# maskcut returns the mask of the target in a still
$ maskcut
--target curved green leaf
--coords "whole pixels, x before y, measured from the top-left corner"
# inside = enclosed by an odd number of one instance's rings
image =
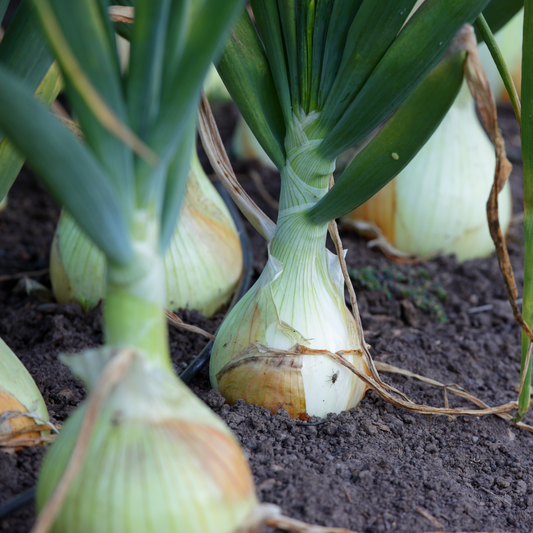
[[[9,4],[9,0],[0,0],[0,25],[2,21],[6,11]]]
[[[61,124],[37,101],[21,81],[4,68],[0,66],[0,126],[22,155],[26,157],[28,163],[41,178],[55,199],[69,211],[74,214],[79,225],[112,261],[125,265],[133,253],[125,218],[121,213],[118,200],[106,176],[94,156]]]
[[[379,2],[372,0],[365,0],[359,9],[347,36],[343,57],[334,83],[328,96],[320,117],[321,127],[329,132],[337,123],[368,79],[371,74],[388,49],[405,22],[417,0],[383,0]]]
[[[320,81],[323,67],[324,56],[330,16],[334,2],[334,0],[317,0],[313,34],[311,76],[312,81],[310,95],[310,111],[318,110]]]
[[[9,139],[6,137],[0,141],[0,198],[4,198],[11,187],[24,163],[25,158],[13,145]],[[48,72],[39,86],[35,94],[35,98],[40,101],[48,108],[56,98],[62,86],[62,81],[59,68],[57,63],[53,63]]]
[[[442,57],[449,43],[455,34],[464,23],[475,19],[488,3],[488,0],[426,0],[402,30],[342,118],[328,135],[319,150],[324,157],[334,158],[366,136],[392,113]]]
[[[49,48],[44,34],[41,29],[32,3],[28,1],[23,1],[17,10],[0,44],[0,63],[21,78],[32,92],[36,90],[49,70],[54,58]]]
[[[278,97],[286,124],[292,123],[291,95],[289,83],[289,73],[286,62],[286,56],[285,47],[282,35],[282,24],[280,20],[277,3],[271,0],[251,0],[251,4],[264,47],[269,58],[270,71],[272,74]]]
[[[169,244],[176,227],[176,223],[180,212],[185,192],[188,177],[191,166],[191,155],[196,149],[196,117],[194,116],[191,121],[188,134],[184,135],[170,163],[166,178],[166,186],[164,192],[160,241],[160,250],[163,254]]]
[[[161,96],[162,74],[165,51],[165,43],[167,35],[167,26],[171,5],[170,0],[137,0],[135,8],[135,23],[133,27],[129,68],[129,74],[127,80],[127,102],[131,127],[141,139],[145,140],[149,129],[157,118]]]
[[[285,152],[284,148],[285,126],[281,109],[267,59],[254,27],[246,10],[243,8],[242,14],[234,26],[217,67],[223,81],[244,118],[265,151],[279,169],[285,164]]]
[[[157,123],[151,130],[148,139],[148,144],[164,159],[171,158],[183,135],[188,133],[189,118],[197,113],[197,104],[203,82],[214,57],[220,49],[239,8],[240,0],[204,0],[200,2],[191,2],[190,14],[186,26],[186,35],[180,60],[163,81],[162,86],[161,103]]]
[[[89,0],[33,0],[46,33],[63,71],[69,100],[83,130],[87,144],[91,147],[109,177],[119,199],[122,213],[129,218],[134,206],[134,171],[132,151],[107,128],[95,114],[92,105],[87,99],[87,92],[80,91],[80,87],[90,84],[123,125],[128,125],[128,117],[122,89],[122,82],[114,37],[110,31],[111,26],[107,12],[103,7],[108,2]],[[80,71],[85,75],[86,79],[80,78]]]
[[[297,109],[300,103],[300,84],[298,66],[297,39],[296,26],[295,10],[292,3],[281,0],[277,0],[278,7],[283,35],[283,39],[287,61],[287,70],[291,95],[292,107]]]
[[[321,73],[318,97],[318,108],[322,109],[332,86],[343,56],[347,36],[351,26],[363,0],[335,0],[331,13],[323,56],[323,67]]]
[[[433,133],[455,100],[463,80],[463,66],[466,52],[458,52],[442,61],[420,84],[405,101],[396,113],[370,143],[362,150],[337,181],[335,185],[308,213],[310,219],[315,223],[321,223],[340,217],[361,205],[397,175],[412,159]]]

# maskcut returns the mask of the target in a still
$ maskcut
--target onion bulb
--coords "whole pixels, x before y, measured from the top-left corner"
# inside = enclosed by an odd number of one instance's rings
[[[44,421],[48,421],[48,413],[43,398],[32,377],[10,348],[0,338],[0,436],[8,436],[14,433],[20,433],[20,438],[10,439],[10,444],[24,438],[37,438],[41,432],[35,431],[24,431],[30,428],[34,428],[35,424]],[[29,416],[21,416],[17,413],[27,413]]]
[[[187,389],[174,374],[150,363],[142,352],[130,352],[132,358],[121,378],[102,399],[82,458],[51,529],[52,533],[234,533],[257,505],[252,475],[242,450],[224,423]],[[56,488],[66,469],[91,401],[103,394],[95,390],[107,364],[117,353],[108,347],[65,358],[72,371],[85,381],[91,394],[69,419],[44,458],[37,489],[37,506],[41,510]]]
[[[210,375],[212,386],[220,391],[230,404],[241,398],[249,403],[262,405],[274,413],[282,407],[291,417],[305,419],[308,415],[324,417],[330,412],[337,413],[355,406],[365,393],[366,385],[350,371],[334,361],[327,352],[339,352],[362,372],[368,371],[362,357],[362,342],[353,317],[345,305],[344,282],[338,258],[325,248],[328,224],[313,224],[305,217],[305,210],[326,194],[334,162],[321,158],[316,151],[317,142],[307,139],[305,127],[314,125],[308,116],[305,126],[294,120],[300,127],[294,147],[287,141],[287,164],[281,169],[282,184],[279,213],[275,235],[270,245],[268,262],[257,282],[229,313],[218,332],[211,356]]]
[[[166,279],[167,305],[170,309],[189,308],[198,310],[208,317],[213,315],[221,306],[229,301],[242,274],[242,251],[238,234],[230,214],[222,199],[207,177],[201,166],[197,156],[194,151],[184,202],[177,226],[164,258]],[[86,308],[93,308],[104,295],[105,279],[105,260],[103,254],[86,236],[68,213],[64,211],[55,234],[51,252],[50,273],[53,291],[58,302],[78,301]]]
[[[402,253],[418,256],[426,256],[431,254],[456,255],[458,262],[488,256],[495,250],[489,231],[486,212],[486,203],[493,183],[496,161],[494,148],[476,117],[474,101],[465,82],[455,102],[431,138],[400,174],[363,205],[342,219],[346,226],[354,225],[357,229],[359,221],[369,222],[376,225],[390,244]],[[504,233],[509,226],[512,212],[510,187],[508,182],[499,195],[500,224]]]

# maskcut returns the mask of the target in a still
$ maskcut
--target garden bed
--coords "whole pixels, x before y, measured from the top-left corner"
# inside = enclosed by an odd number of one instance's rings
[[[274,416],[261,407],[244,405],[228,406],[218,392],[210,390],[206,368],[192,383],[192,390],[229,424],[248,455],[261,501],[279,504],[287,515],[313,523],[369,532],[476,531],[533,531],[533,436],[494,416],[478,418],[425,417],[394,408],[369,391],[357,409],[328,417],[326,424],[302,427],[282,412]],[[459,264],[452,258],[441,258],[418,265],[395,264],[354,235],[341,230],[349,268],[357,270],[355,286],[367,341],[376,359],[449,384],[456,383],[492,406],[516,399],[520,365],[520,332],[511,315],[496,257]],[[26,282],[14,279],[0,282],[0,335],[31,372],[45,399],[53,422],[61,425],[85,395],[83,387],[57,359],[58,353],[79,351],[102,343],[100,309],[85,314],[78,305],[56,305],[39,291],[26,294]],[[0,276],[47,269],[48,254],[59,210],[25,169],[10,194],[8,210],[0,214]],[[32,487],[45,449],[33,447],[12,455],[0,452],[0,503]],[[501,121],[514,169],[511,177],[515,215],[522,213],[521,169],[519,133],[510,109],[503,108]],[[207,342],[203,338],[188,332],[170,331],[172,361],[180,373]],[[404,377],[383,374],[384,379],[403,390],[413,401],[443,407],[443,391]],[[519,215],[511,227],[507,244],[520,287],[522,281],[523,234]],[[0,532],[27,533],[35,520],[33,504],[0,522]],[[249,166],[239,163],[235,168],[246,189],[274,220],[275,214],[262,199],[248,175]],[[266,245],[248,224],[254,255],[254,272],[257,277],[266,261]],[[183,311],[180,316],[187,322],[214,332],[223,318],[223,312],[208,321],[197,312]],[[228,139],[236,113],[226,105],[217,113],[226,119],[221,132]],[[260,170],[266,187],[275,195],[278,181],[274,172]],[[49,287],[48,274],[39,272],[29,277]],[[451,406],[472,406],[450,395]],[[528,414],[525,421],[532,424],[533,416]]]

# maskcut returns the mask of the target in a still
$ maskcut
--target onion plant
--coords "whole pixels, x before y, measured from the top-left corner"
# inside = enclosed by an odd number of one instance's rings
[[[37,0],[33,3],[64,76],[67,96],[85,138],[83,143],[34,99],[22,80],[0,66],[0,127],[53,194],[106,257],[107,267],[103,317],[106,348],[81,357],[78,369],[94,392],[69,420],[45,460],[38,488],[38,505],[43,513],[35,531],[46,531],[52,523],[54,532],[153,531],[236,531],[256,503],[251,475],[239,447],[222,423],[190,393],[172,372],[164,307],[166,303],[163,256],[175,227],[189,169],[201,83],[237,8],[238,0],[137,0],[131,36],[131,64],[128,73],[122,76],[106,0]],[[85,436],[83,455],[76,443]],[[93,458],[97,458],[101,467],[94,468]],[[118,350],[126,359],[114,357]],[[205,478],[195,479],[200,470]]]
[[[48,421],[49,417],[44,400],[32,377],[11,349],[0,338],[0,446],[14,447],[23,442],[32,442],[39,437],[40,432],[36,423]]]
[[[230,402],[243,397],[248,403],[259,403],[274,411],[284,407],[292,416],[325,415],[355,406],[365,392],[365,385],[349,371],[332,361],[327,352],[339,352],[359,370],[366,371],[362,356],[365,346],[359,318],[354,319],[345,306],[342,274],[336,259],[325,248],[328,222],[358,207],[404,168],[436,128],[457,95],[462,83],[464,51],[446,48],[462,24],[474,21],[489,0],[428,0],[412,15],[417,0],[299,0],[292,2],[265,0],[250,0],[255,26],[247,11],[242,12],[218,66],[222,78],[247,123],[281,174],[280,208],[274,236],[269,235],[269,262],[258,281],[224,321],[215,341],[210,368],[211,381]],[[393,117],[328,190],[337,156],[365,137],[396,111]]]

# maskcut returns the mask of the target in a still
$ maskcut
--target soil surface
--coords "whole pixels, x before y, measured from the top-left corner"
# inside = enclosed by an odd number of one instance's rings
[[[533,530],[533,435],[495,416],[451,419],[412,414],[389,405],[370,391],[356,409],[328,417],[324,425],[300,427],[283,412],[272,415],[263,408],[242,403],[229,407],[219,393],[210,389],[206,368],[192,383],[192,390],[228,423],[247,453],[254,474],[260,501],[279,504],[288,516],[323,525],[343,527],[362,532],[483,531],[517,532]],[[456,383],[492,406],[516,399],[519,382],[520,332],[511,315],[496,257],[459,264],[452,258],[439,258],[421,265],[395,264],[354,234],[341,231],[349,268],[359,269],[355,284],[366,338],[376,359],[449,384]],[[101,315],[98,308],[87,314],[77,305],[56,305],[43,290],[27,293],[24,278],[0,281],[0,334],[31,372],[46,401],[52,421],[61,424],[86,394],[83,387],[56,358],[61,352],[73,352],[102,343]],[[0,276],[44,270],[59,210],[28,171],[24,170],[10,193],[8,209],[0,214]],[[503,108],[500,119],[514,168],[511,178],[516,216],[508,237],[510,255],[520,286],[523,278],[523,252],[521,168],[519,132],[510,109]],[[0,451],[0,504],[34,485],[44,448],[32,448],[10,455]],[[170,342],[175,369],[180,372],[206,344],[203,337],[171,329]],[[385,379],[418,402],[443,407],[444,391],[398,375],[382,374]],[[249,169],[256,169],[273,195],[279,188],[277,173],[235,161],[235,168],[244,186],[265,211],[275,219],[275,211],[264,202],[249,174]],[[0,521],[0,532],[28,533],[35,519],[35,509],[32,505]],[[209,321],[194,311],[181,311],[182,319],[214,333],[223,318],[223,311]],[[266,243],[248,226],[255,258],[254,269],[257,277],[266,261]],[[217,115],[224,118],[222,134],[228,140],[237,114],[231,106],[218,106]],[[47,272],[28,276],[46,287],[51,287]],[[450,406],[469,406],[465,401],[449,395]],[[377,285],[367,282],[369,274],[383,282]],[[405,292],[405,284],[419,288]]]

